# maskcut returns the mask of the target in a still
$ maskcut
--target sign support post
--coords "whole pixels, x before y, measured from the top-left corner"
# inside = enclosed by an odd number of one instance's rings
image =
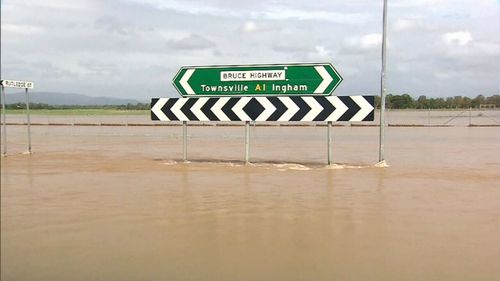
[[[385,82],[386,82],[385,76],[386,66],[386,40],[387,32],[386,28],[387,22],[387,0],[383,0],[383,22],[382,45],[382,56],[381,79],[381,93],[380,116],[380,121],[379,156],[379,164],[385,164],[384,145],[385,147],[385,112],[386,90],[386,86]]]
[[[28,153],[31,154],[31,129],[30,114],[29,101],[29,97],[28,88],[25,88],[26,98],[26,104],[27,122],[28,140]]]
[[[3,84],[1,87],[2,111],[2,129],[3,147],[3,156],[6,156],[7,151],[6,136],[6,111],[5,102],[6,104],[5,97],[5,92]]]
[[[332,123],[333,122],[329,121],[327,123],[327,147],[328,161],[328,165],[331,165],[332,163],[332,145],[331,147],[332,141],[332,133],[331,135],[332,127]]]
[[[187,121],[183,121],[183,154],[183,161],[186,162],[187,160]]]
[[[249,134],[250,128],[249,130],[250,123],[249,121],[245,121],[245,164],[249,164]]]

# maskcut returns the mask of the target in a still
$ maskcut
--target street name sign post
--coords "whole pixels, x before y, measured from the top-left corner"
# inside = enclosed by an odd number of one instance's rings
[[[7,152],[6,137],[6,113],[5,102],[6,104],[5,97],[5,87],[12,88],[24,88],[26,96],[26,109],[27,119],[28,141],[28,150],[27,152],[31,154],[31,138],[30,123],[29,100],[29,96],[28,89],[34,89],[34,83],[30,81],[5,80],[0,81],[1,86],[2,106],[2,119],[3,133],[2,131],[4,145],[3,154],[5,156]]]
[[[280,96],[303,95],[321,95],[326,96],[331,94],[337,87],[341,83],[342,79],[340,75],[330,63],[298,63],[294,64],[272,64],[242,65],[208,66],[186,66],[182,67],[173,79],[173,85],[182,97],[205,96]]]

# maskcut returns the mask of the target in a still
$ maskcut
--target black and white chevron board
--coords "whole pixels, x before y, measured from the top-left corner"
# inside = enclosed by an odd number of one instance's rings
[[[325,121],[329,122],[344,121],[354,122],[359,121],[374,121],[374,96],[290,96],[268,97],[244,97],[210,97],[188,98],[153,98],[151,102],[151,119],[158,121],[276,121],[280,122],[293,121],[311,122],[316,121]]]

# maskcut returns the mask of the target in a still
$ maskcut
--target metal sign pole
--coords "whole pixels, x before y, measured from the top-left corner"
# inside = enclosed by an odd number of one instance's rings
[[[183,161],[187,162],[187,121],[183,121]]]
[[[332,145],[331,147],[332,141],[332,136],[331,132],[332,128],[332,123],[333,122],[329,121],[327,123],[327,141],[328,159],[328,165],[331,165],[332,163]]]
[[[29,99],[29,97],[28,88],[25,88],[26,98],[26,105],[27,121],[28,139],[28,153],[31,153],[31,131],[30,126],[31,128],[30,116]]]
[[[3,84],[1,87],[2,111],[2,129],[3,147],[3,154],[5,157],[7,152],[6,131],[6,109],[5,102],[6,104],[5,97],[5,92]]]
[[[247,121],[245,123],[245,164],[248,164],[249,162],[249,133],[250,127],[249,129],[250,123],[251,122]]]
[[[387,19],[387,0],[383,0],[383,22],[382,45],[382,57],[381,80],[381,93],[380,116],[380,128],[379,151],[379,162],[385,161],[384,149],[385,143],[385,113],[386,91],[386,87],[385,83],[386,81],[385,77],[386,65],[386,37],[387,29],[386,31]]]

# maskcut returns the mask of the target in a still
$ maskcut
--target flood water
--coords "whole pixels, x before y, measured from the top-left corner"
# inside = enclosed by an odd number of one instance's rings
[[[326,127],[251,127],[250,165],[244,165],[244,127],[188,127],[188,163],[182,162],[182,127],[98,126],[32,126],[33,155],[22,154],[27,148],[26,126],[10,125],[7,129],[8,156],[1,158],[1,280],[386,280],[500,280],[500,129],[496,127],[407,128],[391,127],[387,129],[386,158],[390,167],[382,168],[374,166],[378,159],[378,127],[333,127],[333,158],[335,165],[327,166]]]

